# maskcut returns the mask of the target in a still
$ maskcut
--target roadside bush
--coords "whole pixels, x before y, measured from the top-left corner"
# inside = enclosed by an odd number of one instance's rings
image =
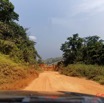
[[[23,64],[19,64],[18,62],[18,64],[11,60],[10,59],[8,55],[4,55],[0,53],[0,86],[1,84],[14,83],[12,82],[27,78],[29,74],[30,76],[33,72],[35,75],[35,69],[31,68],[33,69],[29,69],[29,67],[27,66],[22,65],[24,66],[21,65]]]
[[[100,84],[104,84],[104,66],[92,65],[78,64],[70,64],[72,65],[68,65],[68,66],[63,68],[63,69],[60,70],[60,73],[64,74],[68,76],[81,77],[87,77],[85,78],[89,79],[99,82]]]

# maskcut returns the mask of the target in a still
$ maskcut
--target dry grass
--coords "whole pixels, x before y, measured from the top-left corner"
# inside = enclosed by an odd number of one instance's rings
[[[19,64],[18,64],[11,60],[10,59],[9,57],[2,54],[0,54],[0,91],[1,89],[4,90],[10,89],[10,90],[23,88],[24,87],[30,83],[34,78],[38,77],[38,73],[36,72],[34,68],[32,68]]]
[[[22,89],[27,86],[29,85],[27,84],[30,84],[34,79],[38,77],[38,73],[36,71],[32,70],[31,69],[28,73],[28,76],[26,78],[18,80],[12,83],[8,83],[1,85],[0,86],[0,90],[18,90]]]
[[[72,65],[68,65],[68,66],[64,68],[64,67],[58,71],[61,71],[59,72],[68,76],[81,77],[85,77],[85,78],[93,80],[99,82],[99,83],[104,85],[104,66],[92,65],[78,64],[70,64]]]

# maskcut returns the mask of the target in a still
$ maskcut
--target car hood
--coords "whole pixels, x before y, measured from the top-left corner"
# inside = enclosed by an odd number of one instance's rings
[[[7,100],[12,102],[15,101],[22,101],[28,103],[33,100],[36,101],[49,101],[47,102],[52,101],[61,101],[65,102],[73,100],[76,102],[74,103],[80,103],[77,101],[81,101],[79,102],[82,103],[82,101],[86,101],[83,103],[94,103],[92,102],[99,103],[104,103],[104,98],[99,97],[92,95],[85,94],[72,92],[63,91],[53,92],[38,92],[34,91],[36,92],[32,91],[0,91],[0,100],[1,100],[5,102]],[[41,103],[43,102],[38,102]]]
[[[24,90],[20,91],[22,90],[17,91],[16,89],[16,91],[14,90],[3,91],[5,90],[1,91],[0,92],[0,97],[1,97],[5,96],[3,97],[8,96],[13,96],[11,97],[16,96],[51,96],[64,97],[68,97],[79,96],[83,96],[96,97],[96,95],[85,94],[81,93],[73,92],[61,91],[53,92],[39,91],[41,92],[35,91],[22,91]]]

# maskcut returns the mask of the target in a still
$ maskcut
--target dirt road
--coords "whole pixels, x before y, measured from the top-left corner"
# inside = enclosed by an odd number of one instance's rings
[[[96,95],[98,93],[104,93],[104,86],[101,85],[93,81],[84,79],[85,78],[70,77],[62,75],[57,72],[47,71],[48,72],[44,72],[40,74],[39,78],[35,79],[32,83],[25,88],[25,90],[40,91],[63,91],[78,92],[83,93],[92,94]]]

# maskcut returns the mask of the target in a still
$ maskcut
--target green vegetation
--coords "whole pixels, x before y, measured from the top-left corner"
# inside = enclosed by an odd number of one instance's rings
[[[60,73],[64,74],[68,76],[81,77],[87,77],[85,78],[90,79],[98,82],[102,84],[104,84],[104,66],[92,65],[78,64],[71,64],[66,67],[64,67],[60,69]]]
[[[0,55],[0,85],[6,83],[11,83],[15,81],[16,80],[18,80],[26,78],[28,69],[27,68],[26,66],[22,66],[21,64],[18,64],[11,60],[10,59],[8,56],[1,54]]]
[[[35,44],[35,42],[30,40],[29,39],[27,35],[27,29],[21,26],[17,23],[15,21],[19,19],[19,15],[18,14],[14,12],[14,7],[12,3],[7,0],[0,0],[0,52],[6,55],[9,55],[11,59],[18,63],[19,62],[23,63],[32,64],[36,63],[36,59],[37,55],[39,58],[39,56],[34,46]]]
[[[64,65],[64,67],[60,67],[59,71],[63,74],[70,76],[86,77],[88,79],[94,80],[102,84],[104,84],[104,41],[97,36],[91,36],[83,38],[79,37],[79,35],[78,34],[74,34],[73,37],[71,37],[67,38],[67,40],[63,45],[62,43],[61,49],[63,52],[63,59],[64,59],[61,64],[63,63]]]
[[[67,38],[67,40],[63,45],[62,43],[61,49],[64,53],[63,52],[64,64],[68,65],[69,64],[73,64],[79,62],[87,64],[93,64],[104,65],[104,41],[97,36],[91,36],[83,38],[79,37],[78,34],[74,34],[73,37],[71,37]]]
[[[19,25],[16,21],[20,20],[19,19],[19,15],[14,11],[14,5],[8,0],[0,0],[0,85],[3,84],[12,83],[12,82],[20,80],[26,78],[33,73],[36,73],[36,71],[31,68],[33,68],[37,69],[37,63],[36,59],[37,57],[40,58],[40,57],[35,48],[35,42],[29,39],[29,37],[27,35],[27,30],[29,29],[22,27],[24,26]],[[32,69],[29,69],[30,68]]]
[[[62,60],[62,57],[57,57],[55,58],[49,58],[45,60],[44,59],[44,63],[49,64],[58,64],[56,63]]]
[[[6,23],[14,20],[18,20],[19,19],[19,15],[15,12],[14,11],[14,5],[10,2],[8,1],[10,0],[0,0],[0,21],[5,22],[6,22]]]
[[[33,79],[38,77],[38,73],[40,72],[37,72],[34,68],[36,67],[31,66],[31,70],[29,67],[29,66],[24,65],[17,63],[13,62],[15,61],[10,60],[10,57],[6,55],[0,53],[0,89],[3,90],[12,90],[19,89],[23,88],[29,84]]]

